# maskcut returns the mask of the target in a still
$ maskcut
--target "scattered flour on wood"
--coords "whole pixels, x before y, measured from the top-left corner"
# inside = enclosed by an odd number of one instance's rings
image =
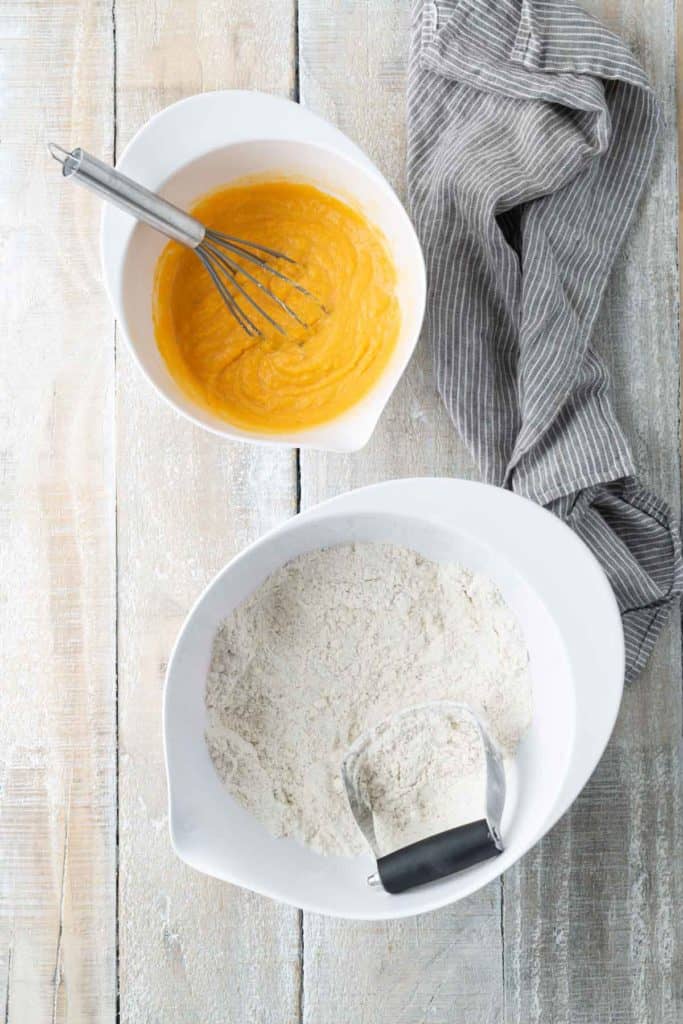
[[[436,564],[404,547],[360,542],[308,553],[281,567],[224,621],[216,634],[206,688],[207,744],[216,770],[236,800],[259,819],[273,835],[293,837],[322,853],[352,855],[366,848],[348,805],[340,773],[342,758],[359,735],[404,708],[434,700],[460,700],[485,716],[493,737],[506,755],[512,755],[531,718],[531,688],[526,647],[518,623],[492,581],[455,564]],[[367,776],[364,784],[374,788],[376,827],[386,849],[461,823],[452,818],[470,812],[457,797],[456,777],[483,771],[462,746],[467,733],[440,732],[437,724],[380,751],[374,778]]]

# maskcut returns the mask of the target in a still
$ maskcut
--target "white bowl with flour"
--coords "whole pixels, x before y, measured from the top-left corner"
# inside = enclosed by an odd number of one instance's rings
[[[467,481],[424,478],[383,483],[343,495],[292,519],[248,548],[219,574],[201,596],[183,626],[169,664],[164,701],[164,728],[172,842],[178,855],[196,869],[305,909],[355,919],[383,919],[417,914],[452,903],[488,883],[521,857],[565,812],[589,778],[608,741],[620,703],[623,680],[623,639],[619,614],[609,583],[589,550],[563,523],[537,506],[506,491]],[[520,623],[529,653],[533,690],[533,717],[508,774],[508,795],[503,823],[505,851],[498,857],[424,887],[393,896],[367,886],[366,877],[375,867],[369,851],[354,857],[322,856],[293,839],[276,839],[229,795],[211,761],[205,738],[207,722],[204,694],[216,631],[225,618],[281,566],[305,552],[351,542],[378,542],[404,546],[436,562],[455,563],[492,579]]]

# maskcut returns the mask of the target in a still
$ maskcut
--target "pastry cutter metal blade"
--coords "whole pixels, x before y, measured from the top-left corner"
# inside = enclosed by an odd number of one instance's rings
[[[367,878],[369,886],[382,886],[387,893],[397,894],[472,866],[503,851],[500,826],[505,801],[506,783],[502,756],[481,719],[469,705],[452,701],[434,701],[410,707],[383,721],[361,735],[347,751],[342,764],[342,778],[353,815],[376,859],[377,870]],[[375,832],[372,807],[368,805],[359,784],[359,773],[370,746],[380,733],[391,724],[408,725],[412,718],[424,715],[442,715],[469,721],[475,725],[482,743],[486,773],[485,790],[485,817],[427,837],[381,856]]]

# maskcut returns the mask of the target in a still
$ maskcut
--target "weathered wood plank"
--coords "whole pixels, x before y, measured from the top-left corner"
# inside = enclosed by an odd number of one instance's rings
[[[314,1024],[362,1024],[475,1021],[481,1024],[501,1021],[503,999],[499,885],[495,885],[454,907],[414,920],[375,925],[334,921],[309,914],[304,915],[304,1021]],[[405,83],[408,42],[408,5],[388,0],[344,2],[340,0],[299,0],[299,21],[301,102],[334,121],[367,151],[401,194],[404,190],[405,138]],[[362,452],[349,456],[301,452],[301,494],[303,507],[352,487],[388,478],[416,475],[472,475],[471,463],[436,396],[428,347],[422,344],[369,445]]]
[[[672,1024],[683,1019],[683,916],[683,861],[679,853],[683,827],[680,622],[676,614],[665,632],[645,673],[626,693],[615,734],[594,778],[561,824],[504,880],[507,1019],[523,1024],[550,1021]],[[674,4],[662,1],[645,7],[636,0],[593,2],[586,5],[629,42],[650,75],[663,108],[663,126],[657,158],[647,193],[609,285],[596,337],[612,368],[614,393],[620,417],[630,436],[643,478],[679,509],[679,393],[676,154]]]
[[[112,46],[110,13],[102,4],[65,0],[48,5],[26,1],[4,4],[0,16],[0,87],[3,109],[0,166],[0,235],[4,269],[0,278],[2,467],[0,542],[3,668],[0,713],[0,1008],[5,1022],[113,1022],[116,1004],[114,607],[113,326],[100,284],[97,232],[99,205],[95,199],[64,184],[44,145],[49,140],[112,152]]]
[[[681,834],[680,747],[680,639],[678,623],[671,623],[644,678],[628,693],[615,738],[595,779],[567,819],[505,879],[505,1019],[519,1021],[612,1019],[627,1021],[680,1019],[681,933],[680,929],[681,863],[674,844]],[[672,6],[663,3],[655,19],[635,3],[605,5],[604,16],[640,53],[662,98],[667,125],[651,190],[610,288],[598,335],[613,367],[618,404],[646,477],[677,506],[679,490],[676,323],[677,306],[673,116]],[[365,147],[383,168],[394,174],[403,158],[390,111],[404,113],[398,96],[387,105],[380,78],[387,45],[391,48],[388,68],[403,66],[393,56],[403,44],[393,22],[382,32],[383,17],[397,18],[395,4],[334,5],[310,2],[301,5],[302,99],[310,97]],[[456,954],[430,977],[421,973],[418,999],[405,1001],[399,978],[412,976],[406,938],[388,953],[384,929],[328,923],[305,917],[305,1015],[310,1020],[335,1019],[335,1011],[350,1005],[361,1019],[422,1020],[430,1001],[437,1020],[475,1015],[460,986],[449,992],[447,978],[462,977]],[[452,444],[428,385],[427,423],[414,433],[406,422],[406,400],[398,395],[368,450],[354,458],[302,456],[302,496],[304,503],[364,481],[413,472],[462,472],[462,453],[449,457]],[[495,970],[485,975],[497,1000],[498,975]],[[435,949],[444,944],[444,935],[429,937]],[[359,993],[348,981],[349,976],[359,979]],[[427,381],[431,367],[422,363]],[[492,928],[481,945],[490,944]]]
[[[296,507],[293,458],[222,444],[185,424],[159,403],[120,349],[118,374],[121,799],[121,1020],[298,1020],[300,996],[306,1022],[475,1021],[670,1023],[683,1017],[681,719],[679,623],[672,621],[645,676],[628,692],[614,739],[593,780],[566,819],[504,881],[503,949],[497,885],[450,910],[405,923],[351,924],[305,915],[305,990],[301,992],[297,913],[195,875],[174,860],[168,844],[159,714],[164,662],[179,623],[197,591],[232,552]],[[3,475],[0,553],[5,592],[0,772],[0,1007],[7,1021],[115,1021],[114,624],[113,331],[98,280],[97,199],[65,189],[42,152],[44,138],[84,144],[106,156],[112,146],[112,11],[110,5],[61,2],[8,4],[2,14],[3,158],[0,167],[5,274],[2,287]],[[652,185],[607,294],[598,334],[613,371],[619,408],[646,477],[675,504],[679,503],[675,136],[674,3],[660,0],[643,9],[636,0],[593,0],[588,4],[631,42],[651,74],[664,107],[665,127]],[[235,0],[219,9],[197,3],[139,5],[117,0],[119,142],[159,107],[190,92],[232,84],[292,92],[293,0]],[[401,190],[404,161],[404,89],[407,5],[390,0],[300,0],[302,101],[332,118],[364,147]],[[367,450],[353,457],[302,455],[302,504],[363,483],[412,473],[471,473],[471,467],[434,395],[429,354],[423,345]]]
[[[389,0],[301,0],[299,7],[300,82],[301,102],[336,123],[368,153],[403,198],[405,194],[405,90],[408,48],[408,5]],[[303,507],[355,486],[401,476],[434,474],[473,476],[475,472],[469,455],[456,435],[436,393],[433,379],[431,351],[423,340],[385,412],[371,442],[361,453],[345,456],[304,452],[301,458]]]
[[[679,294],[679,332],[681,359],[681,369],[679,395],[683,395],[683,322],[681,318],[681,301],[683,297],[683,261],[681,255],[683,232],[683,176],[680,171],[683,164],[683,2],[676,0],[675,5],[676,17],[676,90],[677,126],[677,160],[678,182],[678,238]],[[681,440],[681,451],[683,454],[683,434]]]
[[[190,426],[165,407],[142,379],[122,345],[118,345],[118,402],[120,829],[120,993],[122,1022],[261,1022],[297,1019],[300,978],[300,933],[298,912],[191,872],[175,859],[169,844],[161,737],[161,687],[170,646],[191,602],[217,569],[245,544],[296,510],[295,454],[229,444]],[[289,94],[294,84],[294,3],[236,0],[220,5],[189,3],[141,5],[130,0],[116,0],[118,138],[122,146],[143,120],[175,99],[197,91],[240,85]]]

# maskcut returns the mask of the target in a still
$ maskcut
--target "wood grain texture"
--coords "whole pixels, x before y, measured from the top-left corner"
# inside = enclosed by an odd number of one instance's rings
[[[350,923],[297,912],[193,873],[173,856],[168,838],[160,711],[164,666],[179,626],[196,593],[236,550],[297,509],[296,455],[225,444],[177,418],[153,393],[120,343],[114,365],[114,331],[100,282],[97,242],[98,200],[64,184],[43,150],[47,138],[113,156],[115,106],[118,151],[144,120],[175,99],[203,89],[240,86],[294,95],[297,83],[295,13],[298,6],[300,98],[358,141],[403,194],[408,1],[399,0],[155,0],[151,3],[21,0],[0,10],[0,82],[3,108],[0,168],[1,471],[0,512],[3,682],[0,715],[0,1009],[6,1024],[116,1022],[116,655],[118,646],[120,1019],[125,1024],[248,1022],[307,1024],[500,1024],[673,1024],[683,1019],[683,828],[680,621],[671,621],[644,676],[627,692],[614,737],[593,779],[567,816],[505,879],[452,908],[403,923]],[[651,76],[664,110],[662,135],[651,183],[608,289],[596,336],[612,370],[617,404],[646,480],[680,508],[676,106],[675,27],[682,8],[672,0],[588,0],[586,5],[629,41]],[[415,474],[476,475],[434,391],[430,351],[423,342],[366,450],[352,456],[301,453],[300,484],[302,506],[367,482]],[[115,573],[118,546],[118,645]]]
[[[111,86],[112,60],[111,22],[106,8],[83,1],[5,3],[0,12],[0,90],[2,94],[2,139],[0,153],[0,245],[3,269],[0,278],[0,403],[2,430],[0,513],[1,642],[3,661],[0,719],[0,1007],[5,1024],[114,1021],[115,1011],[115,782],[114,629],[113,326],[101,286],[97,241],[98,202],[65,186],[45,147],[46,140],[89,144],[107,156],[112,148]]]
[[[497,883],[456,906],[412,921],[370,925],[331,920],[305,913],[303,1019],[308,1024],[404,1024],[467,1021],[496,1024],[502,1019],[503,992],[500,888]],[[302,103],[334,121],[368,152],[399,192],[404,193],[405,135],[405,85],[408,45],[408,5],[387,0],[347,2],[343,0],[299,0],[300,87]],[[429,348],[423,343],[393,397],[368,447],[350,456],[305,452],[301,453],[301,495],[303,507],[347,489],[387,478],[421,475],[473,475],[472,465],[435,393]]]
[[[564,822],[503,881],[503,949],[496,929],[497,887],[490,887],[478,896],[483,914],[471,913],[472,901],[427,919],[418,943],[411,941],[409,926],[369,927],[305,918],[304,1019],[312,1021],[347,1019],[400,1021],[490,1019],[520,1022],[567,1021],[670,1022],[681,1019],[681,934],[682,862],[677,850],[681,837],[681,760],[680,629],[672,620],[643,678],[626,696],[615,736],[593,781]],[[676,230],[673,5],[662,3],[647,11],[640,4],[619,2],[591,7],[629,41],[649,71],[664,107],[664,130],[650,188],[612,280],[598,332],[599,342],[612,367],[617,405],[647,480],[677,508],[679,503]],[[406,26],[395,4],[301,3],[301,100],[312,102],[358,140],[391,177],[402,169],[402,70],[405,66]],[[350,458],[304,454],[301,459],[303,504],[351,486],[392,475],[471,472],[469,462],[453,440],[430,385],[431,367],[422,349],[366,451]],[[452,955],[439,955],[447,944]]]
[[[303,104],[333,121],[366,151],[404,199],[405,195],[405,91],[407,67],[409,5],[391,0],[299,0],[300,99]],[[347,456],[302,451],[301,462],[302,508],[353,487],[397,477],[415,475],[475,475],[472,461],[456,434],[436,394],[429,345],[423,340],[381,419],[373,438],[362,452]]]
[[[681,317],[681,296],[683,296],[683,261],[681,257],[681,252],[683,233],[683,176],[680,169],[683,164],[683,2],[676,2],[676,95],[677,117],[677,161],[678,183],[678,259],[679,273],[678,286],[679,308],[679,353],[681,357],[681,371],[679,379],[679,396],[683,395],[683,321]],[[683,453],[683,431],[679,431],[680,449]]]
[[[673,1024],[683,1019],[683,861],[680,852],[683,829],[680,620],[674,613],[645,672],[626,693],[615,733],[593,778],[562,823],[504,879],[507,1020],[527,1024],[551,1020],[585,1024],[606,1020],[637,1024]],[[663,123],[655,164],[645,196],[609,284],[596,333],[598,343],[612,370],[614,398],[644,479],[676,508],[680,509],[678,308],[675,5],[660,1],[646,6],[635,0],[605,3],[595,1],[586,5],[627,41],[650,75],[662,107]]]
[[[295,453],[230,444],[188,424],[160,402],[119,343],[117,370],[119,595],[120,860],[119,879],[121,1021],[133,1024],[295,1021],[298,1017],[300,974],[300,932],[298,912],[190,871],[174,856],[169,841],[161,733],[161,696],[167,656],[189,607],[210,578],[240,548],[296,510]],[[294,4],[247,0],[216,4],[183,2],[146,4],[117,0],[117,137],[121,146],[147,118],[174,100],[197,91],[244,85],[288,95],[294,86]]]

